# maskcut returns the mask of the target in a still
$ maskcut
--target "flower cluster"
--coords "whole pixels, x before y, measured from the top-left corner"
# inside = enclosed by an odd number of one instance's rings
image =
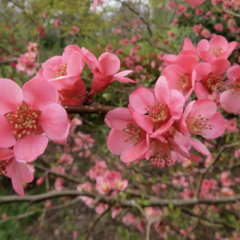
[[[25,164],[35,161],[45,150],[50,139],[60,144],[66,144],[68,135],[72,133],[66,111],[60,104],[79,105],[88,99],[89,95],[93,97],[96,93],[105,89],[115,80],[125,83],[126,82],[135,82],[125,76],[133,71],[125,71],[117,73],[120,68],[120,60],[116,55],[109,53],[105,53],[100,56],[98,60],[89,50],[73,45],[69,45],[65,50],[62,56],[56,56],[51,58],[41,65],[42,67],[35,77],[28,82],[24,84],[22,90],[14,81],[7,79],[0,79],[0,87],[2,90],[0,98],[0,174],[4,174],[12,179],[13,186],[16,192],[23,196],[23,189],[22,182],[31,182],[33,179],[33,171]],[[80,76],[83,70],[85,61],[93,72],[92,90],[90,94],[86,93],[86,88],[84,83]],[[94,140],[83,134],[79,133],[79,137],[75,139],[76,146],[74,151],[82,150],[84,141],[91,145]],[[28,52],[21,56],[28,57],[34,62],[36,56],[37,46],[35,43],[29,43]],[[59,164],[73,161],[70,155],[64,154],[60,160]],[[56,188],[61,190],[63,182],[60,177],[56,183]],[[91,154],[90,150],[86,149],[85,158]],[[57,168],[58,173],[63,171]],[[17,68],[21,68],[18,63]],[[30,65],[25,65],[26,69]]]
[[[196,138],[197,135],[207,139],[213,139],[222,135],[225,129],[225,122],[224,118],[217,110],[217,106],[215,102],[211,100],[211,95],[219,91],[225,86],[229,86],[229,90],[223,92],[220,98],[221,106],[229,112],[239,112],[238,82],[240,78],[239,73],[239,66],[232,66],[227,59],[238,43],[234,42],[228,43],[224,37],[220,36],[216,36],[208,42],[207,40],[201,40],[196,49],[189,39],[185,39],[182,51],[177,55],[167,54],[162,58],[168,65],[163,69],[162,74],[157,81],[154,89],[149,89],[141,87],[132,92],[129,97],[129,103],[128,108],[118,108],[110,112],[106,115],[105,122],[111,129],[107,142],[107,146],[113,154],[120,155],[123,162],[130,162],[145,159],[149,160],[153,165],[164,167],[174,164],[177,159],[183,162],[185,158],[194,161],[202,161],[201,157],[190,153],[191,146],[198,152],[205,155],[211,155],[205,145]],[[195,95],[197,100],[189,101]],[[225,72],[229,80],[226,81]]]
[[[17,61],[18,61],[18,63],[15,68],[21,72],[26,72],[28,76],[32,76],[36,71],[39,64],[37,62],[36,64],[37,48],[37,43],[33,43],[29,42],[29,44],[27,47],[28,52],[25,53],[20,56]]]

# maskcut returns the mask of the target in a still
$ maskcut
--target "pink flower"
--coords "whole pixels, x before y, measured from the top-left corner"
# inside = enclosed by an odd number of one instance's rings
[[[80,76],[84,67],[84,58],[83,54],[81,50],[78,46],[74,45],[70,45],[66,47],[62,55],[63,56],[55,56],[49,59],[44,63],[42,65],[42,69],[37,75],[42,76],[50,83],[55,86],[59,93],[60,97],[59,102],[68,101],[68,104],[71,104],[71,100],[76,102],[76,104],[81,104],[86,93],[86,89],[83,81]]]
[[[30,42],[29,41],[27,48],[28,52],[37,52],[37,44],[35,41],[34,43]],[[35,54],[35,56],[34,59],[36,56]]]
[[[93,192],[93,190],[91,186],[91,183],[90,182],[86,182],[82,184],[79,184],[77,187],[78,192],[79,191],[88,192]],[[87,206],[91,207],[94,200],[93,199],[93,198],[83,196],[79,196],[80,200],[81,198]]]
[[[46,18],[47,17],[47,13],[45,12],[43,12],[42,15],[43,18]]]
[[[113,33],[117,34],[121,34],[122,33],[122,29],[113,29]]]
[[[201,32],[201,36],[203,36],[205,38],[209,38],[210,37],[210,33],[205,27]]]
[[[171,24],[171,26],[175,26],[178,22],[178,18],[174,18]]]
[[[184,98],[181,93],[175,90],[170,90],[167,81],[165,77],[161,76],[157,81],[154,91],[155,95],[148,89],[144,88],[139,88],[135,90],[130,94],[129,99],[130,106],[132,107],[135,112],[132,113],[132,117],[139,126],[149,133],[156,131],[154,135],[162,133],[166,131],[170,128],[174,121],[180,118],[183,110],[183,106],[185,102]]]
[[[195,84],[193,76],[192,76],[194,68],[198,65],[198,62],[195,57],[188,55],[177,58],[175,64],[173,64],[168,66],[162,71],[162,75],[165,76],[168,81],[169,88],[171,89],[175,89],[177,90],[185,96],[185,100],[187,100],[191,94],[193,90]]]
[[[225,120],[223,116],[218,112],[216,112],[217,108],[216,104],[212,101],[207,99],[202,99],[204,100],[193,101],[188,104],[186,108],[179,123],[179,128],[184,135],[188,137],[191,144],[196,150],[205,155],[209,155],[210,154],[208,150],[205,145],[195,138],[191,137],[190,134],[196,135],[200,135],[205,138],[212,139],[216,138],[222,135],[225,130]]]
[[[0,148],[0,174],[3,174],[8,177],[11,178],[13,187],[14,189],[19,195],[24,196],[23,182],[32,182],[34,178],[33,173],[30,169],[26,164],[22,162],[18,162],[14,157],[14,152],[10,149],[6,149]]]
[[[98,192],[99,193],[103,195],[107,194],[111,189],[111,184],[107,178],[102,177],[98,177],[97,176],[96,181],[95,187]]]
[[[180,5],[177,5],[177,10],[176,12],[180,17],[185,10],[186,12],[187,7],[186,9],[186,6],[182,5],[178,4]]]
[[[223,92],[220,96],[220,102],[221,106],[225,111],[235,113],[239,112],[240,108],[239,102],[240,100],[240,94],[239,96],[240,88],[240,66],[238,65],[237,65],[230,68],[229,69],[227,73],[228,81],[230,84],[230,89],[226,91]]]
[[[122,219],[122,220],[124,224],[129,225],[135,222],[136,221],[136,217],[131,213],[127,213]]]
[[[71,35],[74,35],[79,32],[79,28],[75,26],[72,26],[72,30],[70,32]]]
[[[195,14],[198,16],[199,16],[203,15],[203,11],[202,8],[198,8],[195,10]]]
[[[227,187],[231,186],[232,184],[232,182],[230,178],[229,179],[229,175],[228,171],[225,171],[221,173],[220,178],[222,185],[222,186]]]
[[[96,12],[97,8],[98,3],[99,4],[102,5],[104,2],[101,1],[103,0],[94,0],[93,5],[94,12]]]
[[[54,25],[58,28],[59,28],[60,18],[59,20],[58,18],[54,20]]]
[[[117,73],[119,71],[120,67],[120,62],[119,58],[115,55],[107,52],[102,54],[97,60],[95,56],[88,50],[84,48],[82,48],[83,54],[84,54],[84,58],[88,65],[94,75],[92,83],[92,92],[97,92],[102,91],[108,87],[112,82],[116,80],[122,83],[125,83],[130,82],[135,83],[134,81],[126,77],[124,77],[133,71],[128,70]]]
[[[185,1],[193,7],[196,7],[202,4],[205,0],[187,0]]]
[[[129,162],[137,160],[143,159],[147,151],[146,132],[139,126],[137,124],[132,117],[128,109],[126,108],[117,108],[112,111],[108,112],[105,118],[105,123],[111,128],[112,128],[109,134],[107,142],[107,146],[110,151],[111,152],[116,155],[121,155],[120,159],[124,162]]]
[[[28,52],[22,55],[18,58],[18,65],[17,63],[16,68],[20,71],[25,72],[30,76],[31,76],[35,73],[36,69],[37,71],[38,63],[35,63],[36,53],[34,52]]]
[[[170,54],[165,54],[163,57],[163,61],[164,61],[169,64],[176,64],[177,59],[183,56],[192,56],[196,58],[198,57],[198,54],[195,46],[194,46],[189,38],[185,38],[184,43],[182,50],[178,55]]]
[[[226,39],[222,36],[217,36],[208,41],[204,39],[200,41],[197,48],[198,48],[198,52],[201,58],[205,61],[210,63],[216,59],[218,58],[221,59],[228,59],[229,56],[236,47],[237,46],[237,42],[234,42],[228,43]]]
[[[196,73],[195,78],[196,83],[194,88],[196,96],[200,99],[205,99],[209,98],[211,94],[219,89],[223,86],[223,81],[225,77],[224,77],[223,73],[225,73],[230,67],[231,66],[229,61],[225,59],[217,59],[213,61],[211,62],[213,63],[201,63],[197,65],[195,69]]]
[[[200,36],[201,31],[202,27],[202,24],[197,24],[199,25],[195,25],[193,28],[193,30],[196,36]]]
[[[217,25],[216,23],[214,27],[216,31],[222,32],[224,27],[221,23],[218,23]]]
[[[24,84],[22,90],[14,81],[7,79],[0,79],[0,89],[2,89],[0,100],[0,147],[4,148],[13,147],[14,154],[17,160],[28,162],[34,161],[39,155],[43,153],[48,143],[48,137],[52,139],[57,139],[61,138],[68,128],[68,119],[67,114],[63,107],[58,104],[58,94],[56,89],[45,80],[38,77],[36,77]]]

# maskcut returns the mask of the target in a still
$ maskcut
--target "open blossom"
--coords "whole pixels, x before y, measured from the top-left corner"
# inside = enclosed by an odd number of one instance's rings
[[[210,63],[216,59],[228,59],[228,58],[232,52],[236,47],[237,46],[237,42],[234,42],[228,43],[226,39],[222,36],[219,36],[219,35],[209,40],[211,41],[208,41],[204,39],[199,42],[197,49],[200,56],[204,61]]]
[[[102,91],[108,87],[112,82],[116,80],[122,83],[126,83],[128,82],[135,83],[134,81],[126,77],[124,77],[132,72],[133,71],[128,70],[117,73],[119,71],[120,67],[120,62],[119,58],[115,55],[107,52],[102,54],[98,59],[88,50],[82,47],[82,51],[84,55],[84,58],[89,67],[94,75],[93,77],[92,86],[92,92],[97,92]]]
[[[70,32],[71,35],[74,35],[79,32],[79,28],[75,26],[72,26],[72,30]]]
[[[220,113],[216,111],[217,107],[213,101],[206,99],[201,99],[203,100],[193,101],[188,104],[179,122],[179,129],[185,136],[189,137],[189,141],[190,141],[192,146],[198,151],[203,154],[208,155],[210,154],[208,150],[205,145],[195,138],[191,137],[191,135],[200,135],[205,138],[209,139],[213,139],[218,137],[224,133],[225,129],[225,122],[224,118]]]
[[[192,75],[194,72],[193,73],[194,68],[198,65],[198,62],[196,58],[190,55],[189,55],[178,57],[175,64],[172,64],[168,66],[162,71],[162,75],[165,76],[168,82],[169,88],[177,90],[184,95],[186,101],[189,98],[194,88],[195,83]]]
[[[69,45],[64,51],[62,56],[55,56],[49,59],[44,63],[42,64],[42,68],[37,75],[44,77],[50,83],[55,86],[59,93],[60,101],[62,104],[67,103],[72,105],[81,104],[86,93],[85,85],[83,81],[80,76],[84,67],[84,58],[81,50],[78,46],[74,45]]]
[[[32,182],[34,178],[33,173],[33,172],[28,166],[28,165],[22,162],[18,162],[14,156],[14,152],[10,149],[8,149],[0,148],[0,174],[3,174],[8,177],[11,178],[13,187],[16,192],[20,195],[24,196],[23,182]]]
[[[13,147],[14,156],[20,161],[30,162],[35,160],[39,155],[43,153],[48,143],[48,137],[51,139],[60,139],[68,129],[68,119],[67,114],[64,108],[58,104],[58,94],[56,89],[45,80],[38,77],[36,77],[24,84],[22,90],[14,81],[7,79],[0,79],[0,89],[2,89],[0,100],[0,148],[6,148]]]
[[[36,55],[36,53],[34,52],[30,52],[30,51],[26,53],[21,55],[18,59],[18,63],[15,68],[22,72],[26,72],[27,74],[27,75],[31,76],[36,72],[38,65],[38,63],[35,63]]]
[[[149,133],[153,133],[155,130],[155,135],[164,132],[168,130],[175,120],[180,118],[182,114],[183,108],[185,101],[183,95],[179,92],[175,90],[170,90],[166,78],[162,75],[157,81],[154,91],[155,97],[151,90],[144,88],[139,88],[135,90],[130,94],[129,99],[130,106],[133,108],[132,116],[133,118],[139,126]]]
[[[176,62],[180,57],[185,56],[192,56],[196,58],[197,60],[198,54],[196,48],[192,43],[190,39],[189,38],[185,38],[183,48],[182,46],[182,50],[178,55],[170,54],[165,54],[163,57],[163,61],[164,61],[169,64],[176,64]]]
[[[95,187],[98,192],[103,195],[108,194],[106,193],[110,192],[111,188],[111,184],[109,180],[106,178],[102,177],[98,177],[97,176],[96,181]]]
[[[29,43],[27,47],[28,52],[37,52],[37,44],[35,41],[34,43],[30,42]]]
[[[229,88],[229,90],[224,91],[220,96],[220,102],[221,106],[225,111],[235,113],[239,112],[240,108],[240,103],[239,105],[240,98],[240,94],[239,96],[240,90],[240,66],[238,65],[237,65],[230,68],[229,69],[227,73],[228,82],[230,83]]]
[[[199,100],[200,99],[205,99],[209,98],[212,93],[215,92],[222,87],[224,82],[223,83],[224,78],[225,78],[223,74],[230,68],[230,63],[228,60],[224,59],[217,59],[210,63],[201,63],[195,67],[196,74],[195,77],[195,88],[194,86],[195,93]]]
[[[60,20],[59,18],[58,18],[54,20],[54,25],[58,28],[59,28]]]
[[[124,162],[129,162],[137,160],[143,159],[147,151],[146,135],[146,131],[145,131],[139,126],[137,124],[132,117],[128,109],[126,108],[117,108],[112,111],[108,112],[105,118],[105,123],[111,128],[112,128],[109,134],[107,142],[108,149],[114,154],[121,155],[120,159]]]

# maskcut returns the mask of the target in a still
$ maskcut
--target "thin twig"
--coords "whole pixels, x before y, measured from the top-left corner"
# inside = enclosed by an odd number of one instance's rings
[[[101,114],[105,114],[110,111],[115,109],[116,107],[104,105],[94,102],[94,103],[90,105],[72,106],[63,106],[67,112],[67,113],[78,114],[87,114],[94,113]]]
[[[40,212],[44,210],[41,210],[43,209],[39,210],[32,211],[22,214],[16,216],[12,216],[5,218],[1,220],[0,219],[0,224],[1,224],[7,221],[12,220],[19,220]],[[59,210],[65,208],[69,207],[81,201],[81,199],[77,198],[71,201],[71,202],[66,204],[62,204],[58,206],[51,207],[46,209],[46,212]]]
[[[53,175],[57,177],[60,177],[71,182],[78,183],[78,184],[82,183],[79,179],[75,178],[74,178],[65,174],[63,174],[53,171],[48,171],[49,176],[50,175]],[[36,163],[33,163],[34,167],[39,170],[45,172],[48,170],[48,169]]]
[[[85,238],[83,239],[86,240],[89,238],[89,237],[94,228],[100,220],[110,209],[110,207],[108,207],[103,213],[98,216],[97,217],[93,222],[90,227]]]
[[[240,143],[239,142],[235,142],[237,143],[228,144],[221,147],[214,160],[205,170],[202,174],[197,188],[195,197],[198,198],[199,196],[199,195],[201,188],[202,182],[209,171],[217,162],[221,156],[222,153],[225,149],[230,148],[237,146],[239,146]]]
[[[131,200],[124,200],[120,201],[110,198],[106,196],[102,196],[94,193],[86,192],[75,190],[66,190],[62,191],[54,191],[42,194],[26,196],[24,197],[16,195],[0,197],[0,204],[4,204],[16,202],[26,202],[35,203],[44,201],[48,199],[52,199],[61,197],[66,196],[70,197],[83,196],[89,197],[94,199],[98,197],[100,198],[99,202],[105,203],[109,205],[113,205],[117,204],[122,207],[136,207],[136,204]],[[212,198],[202,198],[180,199],[162,199],[158,198],[145,202],[137,203],[142,207],[148,207],[150,206],[155,207],[168,206],[171,204],[176,207],[183,206],[193,206],[197,204],[205,204],[210,205],[214,204],[216,205],[220,204],[233,203],[240,201],[240,194],[228,197]]]

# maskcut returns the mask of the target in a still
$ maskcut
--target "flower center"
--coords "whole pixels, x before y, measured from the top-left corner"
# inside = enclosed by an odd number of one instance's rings
[[[24,136],[30,135],[33,131],[37,133],[37,134],[41,134],[43,133],[43,129],[41,127],[38,123],[38,119],[41,115],[41,111],[37,110],[34,110],[30,107],[24,102],[22,102],[17,109],[17,111],[13,112],[6,113],[5,116],[8,122],[14,127],[13,134],[16,139],[20,139],[26,137]]]
[[[148,117],[155,123],[164,123],[169,120],[171,116],[170,113],[170,112],[166,104],[161,103],[159,104],[155,104],[152,106],[148,106],[148,110],[147,108],[146,110],[148,114]]]
[[[186,119],[186,123],[190,134],[195,134],[204,136],[205,135],[203,131],[206,130],[212,130],[212,125],[206,123],[209,121],[209,118],[205,118],[200,115],[197,117],[189,117]]]
[[[125,137],[127,133],[127,139],[124,141],[127,142],[129,141],[132,145],[133,143],[135,147],[136,146],[141,138],[141,128],[136,124],[132,123],[128,123],[126,127],[122,130],[125,134],[124,135]]]
[[[3,160],[1,161],[0,162],[0,175],[5,174],[7,174],[6,167],[7,169],[7,164],[8,160]]]
[[[176,83],[179,89],[181,90],[185,90],[187,91],[191,89],[192,85],[191,81],[191,77],[190,75],[185,73],[185,74],[180,73],[178,78],[176,79]]]
[[[230,93],[238,95],[240,92],[240,79],[236,79],[233,84],[232,83],[229,87],[230,91],[231,90],[233,91]]]
[[[169,155],[170,154],[164,153],[163,153],[160,151],[157,152],[153,155],[149,159],[151,163],[155,166],[160,167],[167,167],[173,164],[172,160]]]
[[[212,73],[210,73],[206,78],[202,80],[202,83],[208,90],[212,91],[216,91],[220,88],[222,87],[223,83],[224,76],[222,75],[215,75]]]
[[[219,46],[216,48],[212,47],[214,48],[209,48],[208,53],[210,53],[216,57],[218,58],[221,54],[222,54],[223,50],[221,46]]]
[[[54,74],[54,78],[57,78],[62,76],[66,76],[67,74],[67,66],[68,64],[67,61],[64,65],[62,64],[58,67],[56,72]]]

